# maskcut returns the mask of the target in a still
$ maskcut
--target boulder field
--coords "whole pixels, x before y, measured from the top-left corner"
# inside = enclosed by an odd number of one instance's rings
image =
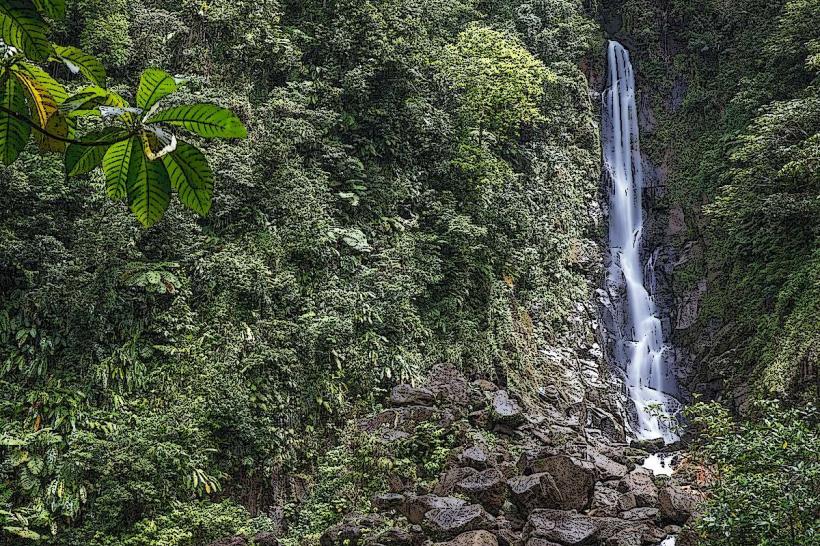
[[[434,546],[655,546],[675,534],[678,546],[694,545],[694,537],[685,527],[696,511],[703,494],[688,483],[684,476],[655,476],[639,464],[649,453],[643,449],[590,433],[585,424],[562,415],[560,411],[530,413],[515,394],[486,380],[469,381],[452,367],[440,366],[423,386],[399,385],[393,388],[384,410],[359,421],[357,426],[388,444],[411,433],[419,423],[429,422],[455,433],[461,444],[451,452],[439,477],[431,483],[408,483],[397,480],[390,490],[374,495],[369,513],[349,514],[322,534],[320,546]]]

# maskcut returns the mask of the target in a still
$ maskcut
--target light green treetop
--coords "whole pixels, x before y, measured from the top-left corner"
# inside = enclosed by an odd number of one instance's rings
[[[554,75],[515,38],[489,28],[473,24],[460,34],[456,43],[445,47],[443,54],[437,64],[449,85],[461,95],[461,115],[470,129],[478,129],[480,137],[487,130],[501,137],[514,134],[522,122],[529,123],[540,120],[539,102],[544,94],[545,84],[556,79]]]

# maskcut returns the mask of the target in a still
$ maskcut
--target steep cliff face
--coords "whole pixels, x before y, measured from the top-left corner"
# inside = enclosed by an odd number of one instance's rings
[[[663,328],[675,346],[674,365],[686,397],[689,391],[725,401],[743,411],[750,397],[776,396],[805,401],[817,396],[820,310],[816,293],[817,246],[816,167],[802,151],[816,148],[817,110],[813,100],[817,87],[817,69],[811,52],[819,31],[804,22],[817,17],[816,3],[798,1],[768,2],[708,2],[630,0],[604,3],[599,16],[606,31],[630,48],[637,69],[644,168],[647,173],[645,251],[658,275],[657,299],[660,307],[667,310]]]
[[[681,175],[676,170],[681,161],[680,139],[669,139],[671,121],[680,118],[688,86],[687,78],[675,66],[674,59],[686,49],[680,38],[686,22],[671,13],[671,3],[626,2],[606,2],[599,13],[602,24],[608,34],[629,46],[636,68],[638,103],[645,184],[643,198],[645,217],[642,254],[654,275],[653,294],[661,317],[664,334],[670,345],[667,362],[679,386],[678,395],[685,404],[695,392],[710,398],[719,396],[723,388],[722,381],[702,365],[711,345],[712,325],[703,326],[702,319],[704,299],[709,288],[704,267],[703,217],[698,203],[683,202],[675,192],[674,178]]]

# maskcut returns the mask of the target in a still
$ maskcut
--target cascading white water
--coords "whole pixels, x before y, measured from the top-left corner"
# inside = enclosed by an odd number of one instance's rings
[[[641,245],[643,225],[642,195],[643,174],[639,142],[634,76],[628,51],[616,41],[610,41],[608,48],[608,71],[609,85],[604,94],[603,117],[603,138],[604,162],[611,181],[609,233],[610,261],[607,282],[611,292],[621,294],[621,330],[615,333],[614,359],[625,369],[627,393],[637,409],[637,421],[634,432],[639,439],[663,437],[670,442],[677,438],[665,425],[647,411],[652,405],[659,405],[663,412],[671,414],[678,408],[677,401],[663,391],[673,389],[675,385],[667,385],[664,361],[668,348],[664,341],[661,322],[657,315],[653,299],[644,284],[644,268],[641,262]],[[646,265],[651,276],[649,285],[654,289],[654,258]]]

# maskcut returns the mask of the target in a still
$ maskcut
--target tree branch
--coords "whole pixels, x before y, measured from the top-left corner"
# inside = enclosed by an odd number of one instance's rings
[[[7,114],[16,119],[25,123],[34,129],[47,137],[58,141],[76,145],[89,147],[106,145],[109,146],[128,139],[132,137],[136,133],[129,132],[120,139],[105,141],[81,141],[64,137],[51,133],[29,118],[5,107],[0,104],[0,111]]]

